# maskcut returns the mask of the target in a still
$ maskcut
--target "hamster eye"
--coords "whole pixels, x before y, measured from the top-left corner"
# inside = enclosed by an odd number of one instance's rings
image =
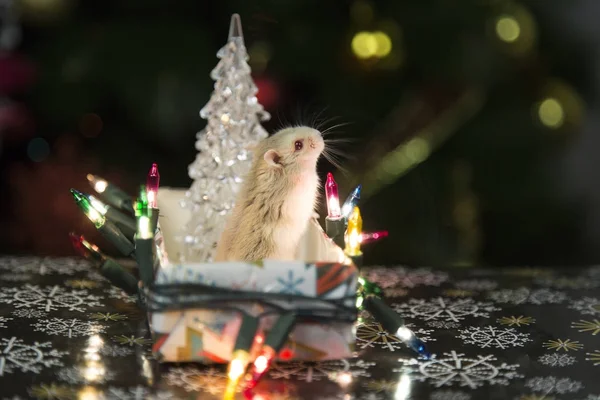
[[[302,150],[303,146],[303,142],[301,140],[297,140],[296,142],[295,140],[295,150],[298,151]]]

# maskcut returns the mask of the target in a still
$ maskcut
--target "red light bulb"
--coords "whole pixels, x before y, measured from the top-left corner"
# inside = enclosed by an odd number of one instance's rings
[[[326,199],[327,203],[328,215],[329,218],[341,218],[341,212],[338,191],[338,187],[331,173],[328,173],[325,185]]]
[[[160,176],[157,165],[156,163],[153,163],[147,177],[147,181],[146,186],[148,201],[148,206],[151,208],[158,208],[157,201],[157,195],[159,187],[160,180]]]
[[[83,240],[85,240],[83,236],[84,235],[78,235],[74,232],[70,232],[69,237],[73,246],[73,247],[82,257],[86,258],[88,257],[88,253],[86,249],[83,244]]]
[[[250,372],[251,379],[247,381],[245,391],[251,390],[256,387],[260,380],[268,370],[272,362],[276,355],[274,349],[268,346],[265,346],[257,357],[252,365],[252,368]]]
[[[361,244],[370,243],[379,240],[388,236],[388,231],[376,231],[378,232],[368,233],[362,233],[360,238],[360,242]]]

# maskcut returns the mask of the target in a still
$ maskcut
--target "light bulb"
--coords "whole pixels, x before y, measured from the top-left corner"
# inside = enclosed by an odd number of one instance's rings
[[[341,216],[340,204],[339,199],[337,183],[335,181],[332,174],[328,172],[325,187],[326,197],[327,201],[328,215],[329,218],[340,218]]]
[[[362,218],[358,207],[354,207],[354,208],[348,220],[348,225],[345,236],[345,247],[344,251],[347,255],[352,256],[357,256],[361,254],[360,245],[361,247],[362,222]]]
[[[97,193],[103,193],[106,189],[108,185],[107,181],[97,176],[88,173],[87,177],[88,181]]]
[[[151,208],[158,208],[157,201],[157,197],[159,186],[160,180],[160,176],[157,165],[156,163],[153,163],[147,177],[146,188],[147,192],[148,206]]]
[[[359,184],[350,194],[346,199],[342,206],[341,213],[344,218],[348,219],[354,207],[358,206],[360,200],[360,196],[362,188],[362,185]]]

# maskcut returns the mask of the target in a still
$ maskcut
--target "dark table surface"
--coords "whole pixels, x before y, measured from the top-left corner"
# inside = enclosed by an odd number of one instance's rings
[[[408,399],[455,400],[484,399],[551,399],[600,400],[600,267],[553,270],[538,268],[468,269],[448,270],[397,267],[370,269],[367,275],[385,288],[387,301],[403,314],[411,327],[428,345],[435,358],[429,361],[416,359],[413,353],[366,316],[358,325],[355,359],[274,365],[268,379],[260,385],[254,400],[279,399],[352,400]],[[224,367],[206,367],[190,364],[160,365],[152,358],[144,315],[137,307],[134,299],[122,294],[94,271],[86,261],[76,258],[0,257],[0,399],[218,399],[225,384]]]

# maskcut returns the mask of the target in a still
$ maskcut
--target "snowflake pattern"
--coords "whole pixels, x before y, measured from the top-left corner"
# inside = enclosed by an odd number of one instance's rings
[[[56,373],[56,377],[63,382],[68,383],[72,385],[85,384],[89,383],[98,384],[104,383],[115,378],[115,372],[102,366],[94,365],[90,368],[73,366],[63,368]]]
[[[396,286],[403,288],[413,288],[419,286],[438,286],[448,280],[448,274],[444,272],[434,271],[428,268],[417,268],[411,269],[403,267],[389,268],[379,267],[370,269],[366,273],[366,277],[372,282],[377,284],[383,288],[390,288]]]
[[[455,322],[451,321],[439,321],[433,320],[435,321],[430,321],[426,323],[427,326],[438,329],[455,329],[460,327],[460,323]]]
[[[35,331],[40,331],[50,335],[58,335],[70,338],[84,336],[90,336],[94,334],[103,333],[106,329],[106,327],[97,323],[90,321],[85,321],[75,318],[70,319],[56,318],[44,319],[32,325]]]
[[[442,357],[436,357],[429,360],[399,360],[406,365],[398,369],[394,369],[394,372],[407,372],[413,375],[414,379],[422,382],[428,381],[435,387],[449,386],[455,384],[473,389],[480,387],[487,383],[491,385],[508,385],[510,380],[523,377],[515,371],[519,366],[518,364],[510,365],[503,363],[499,364],[495,363],[496,359],[493,355],[478,355],[474,358],[464,357],[466,356],[453,350],[449,353],[444,353]]]
[[[106,345],[101,346],[99,350],[99,354],[109,357],[123,357],[128,356],[134,354],[134,350],[130,347],[123,346],[117,345],[108,345],[104,344]]]
[[[51,342],[47,342],[43,343],[35,342],[31,345],[25,344],[23,340],[15,337],[9,338],[0,338],[0,377],[12,373],[16,370],[23,372],[28,372],[39,373],[44,367],[48,368],[63,365],[60,358],[67,353],[52,348]]]
[[[388,333],[379,323],[372,322],[358,324],[356,334],[357,345],[362,349],[375,347],[386,349],[390,351],[394,351],[405,346],[401,340],[396,335]],[[406,327],[410,328],[416,336],[424,342],[433,341],[436,339],[430,337],[432,330],[416,328],[411,324],[406,324]]]
[[[93,280],[79,279],[71,279],[73,280],[69,280],[65,281],[65,285],[76,289],[93,289],[101,286],[101,283],[98,282]]]
[[[447,390],[434,391],[430,396],[430,400],[470,400],[471,396],[467,393],[461,391]]]
[[[269,376],[274,379],[293,379],[309,382],[318,381],[324,378],[334,380],[337,375],[343,373],[348,373],[353,377],[370,377],[368,369],[376,363],[371,362],[367,362],[363,360],[353,359],[348,360],[342,359],[343,360],[307,361],[293,361],[285,363],[275,362],[269,372]]]
[[[29,389],[29,394],[33,397],[37,399],[58,400],[62,400],[71,399],[75,398],[75,390],[67,386],[62,385],[58,385],[55,383],[51,383],[50,385],[44,384],[37,385]]]
[[[596,298],[587,297],[583,297],[582,299],[574,301],[569,307],[578,311],[582,314],[600,315],[600,299]]]
[[[104,393],[105,399],[124,400],[166,400],[175,398],[173,394],[167,391],[159,391],[152,393],[151,389],[145,386],[139,385],[138,386],[126,388],[112,387],[108,387]]]
[[[529,379],[525,382],[525,386],[535,392],[541,392],[545,394],[559,394],[574,393],[584,388],[581,382],[572,380],[569,378],[559,378],[552,376],[547,377],[537,377]]]
[[[44,311],[24,308],[22,309],[15,310],[11,313],[15,316],[21,318],[33,319],[37,319],[45,316],[48,314]]]
[[[576,358],[566,354],[556,353],[548,353],[550,354],[545,354],[539,357],[538,360],[541,364],[552,367],[562,367],[571,365],[576,362]]]
[[[105,292],[109,298],[116,299],[122,301],[126,303],[136,303],[137,301],[137,297],[132,295],[129,295],[126,293],[121,289],[114,286],[111,286],[105,290]]]
[[[600,331],[600,321],[596,319],[596,320],[591,321],[581,320],[577,322],[573,322],[571,326],[571,327],[579,330],[579,332],[591,332],[592,335],[597,335]]]
[[[514,326],[531,325],[529,324],[535,323],[535,319],[531,317],[520,315],[521,316],[517,316],[503,317],[497,320],[497,322],[503,325]]]
[[[528,333],[522,333],[518,332],[513,328],[500,328],[489,325],[484,327],[472,326],[460,331],[458,338],[462,339],[464,343],[476,345],[481,348],[485,348],[489,347],[503,349],[514,347],[523,347],[524,343],[531,341]]]
[[[89,263],[84,258],[65,257],[59,258],[47,257],[43,258],[33,257],[2,257],[0,260],[0,270],[18,271],[20,273],[27,273],[41,275],[72,275],[78,272],[87,271],[91,268]]]
[[[568,299],[566,294],[564,292],[549,290],[551,289],[536,289],[532,290],[527,288],[519,288],[517,289],[506,289],[490,292],[489,295],[490,299],[498,303],[519,304],[524,304],[526,303],[539,305],[544,304],[558,304],[562,303]]]
[[[586,353],[587,358],[586,356],[585,360],[590,361],[592,361],[594,366],[600,365],[600,351],[596,351],[592,352]]]
[[[397,312],[403,313],[407,312],[410,317],[420,318],[425,321],[441,319],[440,320],[459,322],[467,317],[489,317],[489,312],[501,310],[495,307],[491,303],[474,301],[473,299],[451,299],[438,297],[429,300],[419,299],[410,299],[408,303],[396,304],[392,305]]]
[[[13,318],[0,316],[0,328],[5,328],[7,327],[6,324],[8,321],[13,320]]]
[[[298,290],[298,286],[302,284],[306,279],[302,277],[294,277],[294,270],[289,270],[286,279],[279,277],[277,278],[277,282],[282,286],[281,293],[291,294],[295,294],[299,295],[303,294],[302,291]]]
[[[120,321],[128,319],[126,315],[118,313],[114,313],[106,312],[107,313],[97,312],[99,313],[94,313],[90,315],[91,318],[96,320],[109,322],[109,321],[113,322]]]
[[[577,341],[572,341],[568,339],[564,341],[560,339],[555,340],[550,340],[543,343],[543,347],[548,349],[552,349],[557,351],[562,350],[567,351],[571,350],[576,351],[581,349],[584,346]]]
[[[215,395],[222,393],[226,386],[227,380],[225,373],[216,369],[212,368],[201,369],[193,367],[186,367],[182,368],[171,368],[165,378],[168,385],[180,387],[189,392],[206,392]]]
[[[499,284],[495,281],[487,279],[472,279],[470,280],[466,280],[455,282],[454,286],[460,289],[475,291],[487,291],[494,290]]]
[[[112,340],[123,345],[132,346],[130,347],[137,346],[143,346],[151,343],[152,341],[153,340],[147,338],[141,337],[135,337],[134,335],[128,336],[123,335],[119,335],[112,338]]]
[[[14,282],[20,282],[27,281],[31,280],[33,276],[31,274],[23,273],[7,273],[3,274],[0,274],[0,280]]]
[[[0,303],[12,304],[16,308],[34,308],[48,312],[60,309],[66,309],[70,311],[75,311],[84,312],[86,307],[98,307],[104,305],[99,302],[100,297],[89,294],[87,290],[74,290],[68,291],[57,285],[41,288],[37,285],[27,284],[19,288],[4,288],[0,293]]]

